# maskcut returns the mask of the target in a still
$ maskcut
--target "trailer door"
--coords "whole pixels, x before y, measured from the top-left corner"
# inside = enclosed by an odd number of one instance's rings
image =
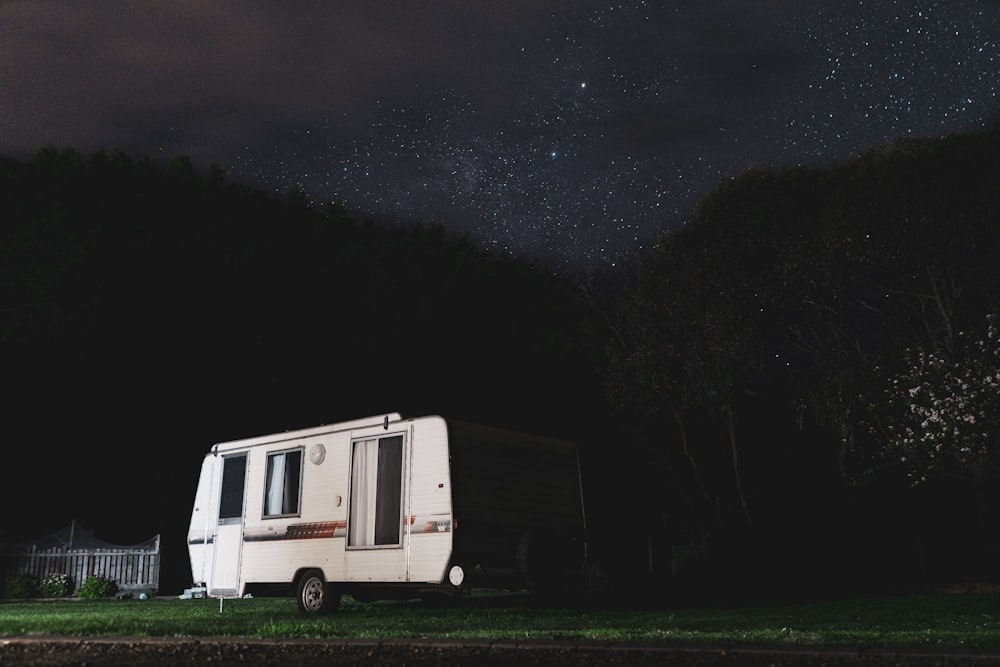
[[[238,596],[239,573],[243,539],[244,507],[247,454],[242,453],[223,456],[222,477],[220,493],[218,521],[215,538],[214,560],[212,570],[212,578],[208,585],[210,596]]]

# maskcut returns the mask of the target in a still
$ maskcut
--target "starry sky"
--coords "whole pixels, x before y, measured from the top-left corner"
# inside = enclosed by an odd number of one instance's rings
[[[71,146],[86,154],[101,148],[164,160],[185,154],[199,171],[216,162],[232,179],[281,193],[297,185],[316,203],[339,201],[357,215],[404,222],[440,223],[495,250],[575,267],[608,262],[649,245],[658,233],[685,223],[699,197],[721,180],[750,166],[823,165],[901,135],[933,136],[1000,126],[1000,0],[640,0],[631,2],[578,0],[334,0],[207,2],[200,0],[4,0],[0,5],[0,155],[27,158],[44,145]]]

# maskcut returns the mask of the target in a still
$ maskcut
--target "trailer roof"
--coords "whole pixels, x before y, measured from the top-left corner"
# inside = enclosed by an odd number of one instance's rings
[[[387,423],[393,423],[401,420],[401,415],[397,413],[384,413],[363,418],[306,428],[274,433],[242,439],[217,443],[212,447],[212,451],[218,452],[245,448],[267,443],[271,444],[277,442],[333,433]]]

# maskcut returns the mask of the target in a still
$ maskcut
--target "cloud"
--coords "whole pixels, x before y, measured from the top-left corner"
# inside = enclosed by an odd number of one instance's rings
[[[2,6],[5,55],[0,76],[6,94],[0,117],[13,132],[3,138],[2,148],[32,148],[41,142],[107,144],[119,139],[134,140],[145,117],[154,136],[170,133],[170,127],[202,125],[226,142],[252,141],[253,129],[284,119],[290,124],[317,123],[329,118],[348,127],[362,126],[374,103],[429,105],[441,90],[462,90],[484,108],[504,99],[513,105],[522,72],[510,63],[520,44],[538,44],[547,28],[543,3],[393,2],[298,2],[293,4],[265,2],[216,3],[197,0],[83,3],[46,0],[11,0]]]

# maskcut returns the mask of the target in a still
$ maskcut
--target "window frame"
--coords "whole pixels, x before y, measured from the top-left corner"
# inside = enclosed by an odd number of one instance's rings
[[[242,522],[244,518],[247,488],[246,482],[248,471],[249,457],[248,452],[238,452],[236,453],[223,455],[220,476],[219,501],[217,519],[220,523],[230,523],[236,521]],[[235,481],[239,481],[239,488],[234,483]]]
[[[407,445],[408,434],[405,431],[382,433],[351,438],[350,458],[347,518],[347,531],[345,546],[347,550],[400,549],[404,547],[404,516],[406,497],[406,471],[408,450]],[[370,509],[375,526],[370,543],[353,544],[355,527],[354,525],[357,500],[355,485],[355,452],[358,445],[374,439],[378,444],[377,450],[381,456],[382,440],[399,439],[398,482],[398,505],[395,510],[397,532],[396,541],[389,543],[378,543],[379,503],[382,486],[377,485],[373,495],[375,496],[375,507]],[[375,476],[378,477],[377,464]]]
[[[305,449],[302,445],[298,447],[268,451],[265,458],[264,469],[264,479],[262,495],[261,518],[265,520],[278,519],[301,516],[302,512],[303,492],[303,478],[305,463]],[[288,480],[289,473],[287,469],[288,454],[298,453],[298,465],[297,490],[294,511],[268,514],[268,485],[274,457],[284,455],[286,468],[281,478],[282,486],[281,492],[283,497],[282,503],[284,506],[284,490]],[[281,510],[285,510],[283,505]]]

